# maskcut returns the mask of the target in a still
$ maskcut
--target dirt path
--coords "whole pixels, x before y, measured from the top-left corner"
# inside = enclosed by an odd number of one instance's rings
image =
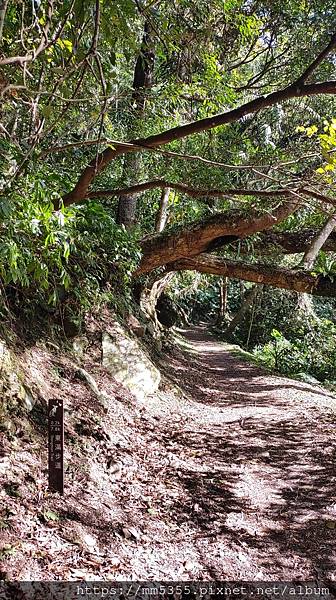
[[[250,579],[336,578],[336,491],[335,480],[336,450],[335,429],[336,423],[335,402],[325,390],[285,378],[274,377],[234,356],[203,329],[199,328],[185,333],[193,354],[178,352],[171,363],[170,376],[183,387],[195,401],[183,410],[185,420],[182,428],[167,444],[167,449],[174,452],[184,464],[170,474],[185,488],[173,510],[188,526],[189,543],[198,549],[200,563],[212,577]]]
[[[47,492],[45,429],[37,429],[46,418],[36,412],[33,423],[34,435],[27,433],[14,437],[11,447],[5,445],[0,458],[0,475],[2,479],[0,523],[1,574],[11,580],[107,580],[207,580],[211,579],[256,581],[299,580],[336,581],[336,500],[335,477],[336,440],[336,399],[321,388],[270,375],[242,360],[216,341],[201,327],[185,332],[178,347],[172,345],[160,364],[167,377],[160,392],[140,405],[105,372],[91,348],[86,367],[113,401],[107,413],[97,407],[97,401],[69,364],[46,362],[46,379],[57,365],[63,376],[55,381],[50,393],[62,395],[66,403],[66,488],[63,498]],[[181,397],[171,384],[178,384],[185,394]]]

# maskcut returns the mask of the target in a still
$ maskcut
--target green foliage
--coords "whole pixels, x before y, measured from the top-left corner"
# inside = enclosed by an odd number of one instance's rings
[[[315,262],[314,269],[312,272],[312,274],[327,276],[332,280],[334,280],[336,273],[336,263],[335,254],[328,255],[325,251],[320,251],[318,256]]]
[[[80,298],[83,294],[89,296],[93,289],[98,292],[108,284],[114,293],[121,296],[129,294],[131,276],[140,259],[140,252],[138,244],[138,233],[136,229],[131,232],[126,231],[124,227],[117,226],[114,219],[108,211],[97,202],[91,201],[80,207],[76,215],[76,248],[73,256],[70,260],[71,268],[77,281],[75,292]]]
[[[287,339],[282,333],[274,328],[271,334],[271,340],[263,346],[257,346],[254,350],[255,356],[265,365],[283,374],[292,375],[301,372],[309,374],[321,381],[334,380],[336,373],[336,324],[326,319],[308,321],[296,329],[294,337],[292,330],[292,340]]]
[[[55,212],[53,202],[58,198],[48,190],[45,179],[37,179],[36,176],[26,178],[26,190],[21,189],[21,194],[14,192],[2,200],[7,211],[0,226],[0,275],[3,287],[20,290],[24,297],[28,297],[45,306],[55,307],[66,297],[76,297],[79,303],[84,305],[94,301],[95,295],[109,283],[112,289],[117,286],[120,292],[128,287],[130,276],[140,256],[136,240],[136,232],[128,233],[124,228],[118,227],[108,210],[92,200],[82,206],[61,208]]]
[[[174,279],[169,286],[169,291],[175,303],[182,308],[190,321],[196,323],[200,321],[210,321],[215,318],[218,310],[218,278],[198,273],[183,272],[178,274]]]

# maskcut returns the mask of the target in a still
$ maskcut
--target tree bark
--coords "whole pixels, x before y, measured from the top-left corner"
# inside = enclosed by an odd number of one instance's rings
[[[242,216],[242,213],[237,211],[229,213],[217,213],[208,218],[193,224],[176,233],[162,233],[143,240],[142,245],[143,257],[135,275],[147,273],[158,267],[175,261],[182,258],[195,256],[203,252],[214,250],[218,245],[222,246],[240,238],[244,238],[256,232],[269,229],[284,220],[298,208],[299,200],[288,200],[273,211],[262,214],[256,211],[251,210],[248,216]]]
[[[150,276],[145,286],[143,287],[140,298],[140,305],[142,309],[153,322],[154,330],[154,336],[159,338],[161,326],[157,314],[156,306],[161,295],[174,276],[175,272],[169,272],[158,278]],[[169,188],[163,190],[157,217],[156,226],[160,232],[164,229],[167,219],[167,212],[169,193]]]
[[[133,85],[133,92],[132,97],[136,104],[136,109],[139,115],[143,114],[146,100],[146,89],[150,88],[152,84],[153,73],[154,69],[155,55],[154,44],[153,44],[151,27],[148,21],[145,21],[144,30],[140,52],[137,58],[134,72]]]
[[[133,227],[136,221],[137,204],[139,193],[132,193],[134,194],[125,195],[121,194],[119,197],[117,210],[116,221],[118,225],[124,225],[127,230]],[[138,154],[125,155],[125,159],[123,171],[123,175],[125,178],[130,177],[137,177],[140,172],[140,155]]]
[[[155,231],[158,233],[162,232],[167,222],[168,216],[168,208],[170,189],[168,186],[167,188],[163,188],[161,195],[159,209],[156,216]]]
[[[162,189],[167,188],[174,189],[194,198],[207,199],[211,196],[210,202],[213,207],[213,197],[224,198],[234,196],[257,196],[266,198],[281,197],[290,193],[296,194],[302,190],[284,188],[280,188],[275,190],[261,190],[257,188],[230,188],[218,189],[200,188],[200,189],[189,186],[183,183],[171,182],[159,179],[157,180],[151,180],[129,186],[119,189],[102,189],[87,193],[87,198],[112,197],[121,194],[126,196],[141,192],[158,188]]]
[[[264,284],[283,289],[299,292],[303,292],[317,296],[332,297],[336,297],[336,282],[327,276],[315,276],[306,271],[296,271],[274,267],[267,265],[258,265],[229,260],[208,254],[203,254],[194,258],[188,258],[172,263],[169,268],[175,271],[188,270],[194,270],[199,272],[212,274]]]
[[[171,271],[158,278],[151,278],[147,283],[147,285],[143,287],[140,298],[140,307],[147,316],[153,323],[155,337],[159,337],[162,328],[157,318],[156,307],[158,299],[172,279],[176,273]]]

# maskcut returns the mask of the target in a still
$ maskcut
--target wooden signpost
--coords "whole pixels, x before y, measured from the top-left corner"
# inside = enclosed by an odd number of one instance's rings
[[[49,490],[58,492],[63,495],[64,491],[64,415],[63,400],[59,399],[50,399],[48,406],[48,466]]]

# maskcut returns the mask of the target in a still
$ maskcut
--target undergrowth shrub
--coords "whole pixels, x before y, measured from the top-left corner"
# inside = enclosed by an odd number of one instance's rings
[[[130,277],[139,259],[140,255],[136,240],[137,232],[129,233],[123,228],[117,225],[107,208],[92,200],[80,206],[63,207],[56,211],[53,203],[58,195],[50,192],[44,180],[36,180],[36,174],[31,179],[27,176],[25,188],[19,192],[14,190],[10,196],[0,198],[0,270],[2,311],[7,310],[14,296],[19,295],[21,305],[30,308],[37,305],[51,309],[56,307],[67,298],[73,306],[88,308],[107,286],[113,298],[113,292],[124,296],[128,294]]]
[[[336,327],[334,323],[326,319],[314,319],[297,327],[296,333],[292,332],[292,340],[287,339],[278,329],[273,329],[270,341],[263,345],[256,346],[253,351],[254,354],[261,363],[283,374],[295,374],[302,372],[309,374],[321,381],[334,381],[336,378]]]

